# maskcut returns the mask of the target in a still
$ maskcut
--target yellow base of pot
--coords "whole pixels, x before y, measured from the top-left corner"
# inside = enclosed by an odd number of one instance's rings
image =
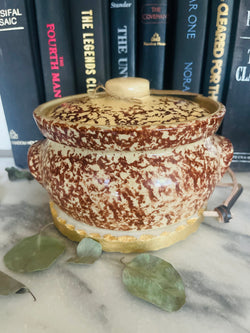
[[[164,228],[161,228],[159,234],[146,234],[145,231],[141,231],[139,237],[128,235],[124,235],[124,230],[121,236],[116,236],[109,234],[100,235],[98,232],[98,227],[96,233],[88,233],[83,229],[76,229],[72,224],[68,224],[67,221],[59,216],[54,203],[50,201],[50,207],[54,223],[58,230],[65,236],[71,240],[78,242],[86,237],[91,238],[97,241],[102,245],[103,251],[110,252],[119,252],[123,253],[142,252],[153,251],[168,247],[179,241],[183,240],[192,233],[197,230],[203,219],[203,209],[198,212],[195,216],[187,220],[181,224],[177,223],[175,230],[168,231],[168,226]],[[85,225],[83,222],[83,228]]]

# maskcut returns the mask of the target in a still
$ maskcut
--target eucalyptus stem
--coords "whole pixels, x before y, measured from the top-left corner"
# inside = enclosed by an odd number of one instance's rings
[[[122,257],[120,260],[121,263],[126,266],[127,264],[128,263],[124,262],[125,257]]]
[[[34,294],[28,289],[28,291],[31,295],[32,296],[34,301],[36,301],[37,300]]]
[[[47,224],[41,228],[40,233],[44,232],[44,230],[45,230],[50,226],[55,224],[52,222]]]

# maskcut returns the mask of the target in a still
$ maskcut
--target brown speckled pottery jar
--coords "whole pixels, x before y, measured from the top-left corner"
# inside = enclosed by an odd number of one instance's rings
[[[53,203],[53,207],[61,217],[70,220],[71,229],[79,229],[79,225],[93,227],[97,236],[99,230],[109,230],[111,237],[116,237],[115,232],[124,232],[128,235],[141,231],[145,234],[153,230],[162,230],[166,227],[191,218],[205,207],[208,199],[230,164],[233,153],[232,145],[226,138],[215,135],[225,113],[225,107],[221,104],[201,95],[172,91],[150,91],[148,80],[136,78],[121,78],[107,81],[105,91],[91,95],[83,94],[57,99],[39,106],[34,112],[36,123],[46,139],[35,143],[29,150],[29,170],[48,192]]]

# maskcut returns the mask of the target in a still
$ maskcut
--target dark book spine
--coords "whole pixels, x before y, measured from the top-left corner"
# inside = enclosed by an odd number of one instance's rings
[[[110,47],[109,40],[109,0],[71,0],[70,5],[71,23],[74,57],[77,87],[77,92],[80,93],[94,91],[97,86],[106,82],[110,77],[110,58],[109,51]]]
[[[176,23],[175,44],[175,48],[173,60],[173,74],[172,89],[195,92],[199,93],[200,89],[204,48],[206,29],[207,18],[208,0],[198,1],[200,0],[178,0],[176,6]]]
[[[138,0],[138,19],[139,23],[138,40],[138,76],[148,79],[150,82],[150,87],[153,89],[163,89],[164,87],[165,60],[166,56],[167,38],[167,0]]]
[[[110,0],[110,19],[111,53],[111,77],[131,77],[135,76],[135,56],[136,34],[136,15],[135,17],[136,9],[136,4],[135,0],[131,0],[127,1],[123,0]]]
[[[226,107],[227,111],[223,123],[222,130],[222,134],[232,141],[234,148],[234,157],[231,165],[233,169],[240,171],[250,171],[250,43],[250,4],[249,0],[240,0],[239,3],[240,4],[237,21],[235,39],[232,58],[231,72],[229,78],[229,85],[226,100]]]
[[[206,47],[203,84],[203,94],[212,98],[215,100],[222,101],[224,91],[224,85],[226,74],[227,63],[229,52],[229,44],[231,32],[233,14],[234,0],[212,0],[210,10],[209,8],[208,31],[208,43]]]
[[[42,74],[40,70],[40,62],[38,41],[36,31],[34,24],[35,10],[33,0],[0,0],[0,38],[1,42],[0,63],[0,71],[1,75],[0,84],[0,92],[4,111],[9,132],[15,164],[19,167],[24,168],[28,168],[27,159],[27,153],[31,144],[42,138],[42,136],[33,119],[33,111],[38,105],[44,101],[44,95],[42,89],[43,84],[42,79]]]
[[[36,9],[39,40],[45,89],[45,96],[47,101],[56,98],[74,94],[76,93],[73,60],[71,41],[69,18],[68,0],[35,0]]]

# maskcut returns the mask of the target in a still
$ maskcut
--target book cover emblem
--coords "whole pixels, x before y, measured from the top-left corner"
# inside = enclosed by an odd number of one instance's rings
[[[17,133],[12,129],[9,131],[9,136],[11,140],[15,140],[19,139],[19,137]]]
[[[151,38],[150,37],[150,42],[144,42],[143,45],[146,46],[166,46],[166,42],[161,42],[161,38],[159,34],[155,32]]]

